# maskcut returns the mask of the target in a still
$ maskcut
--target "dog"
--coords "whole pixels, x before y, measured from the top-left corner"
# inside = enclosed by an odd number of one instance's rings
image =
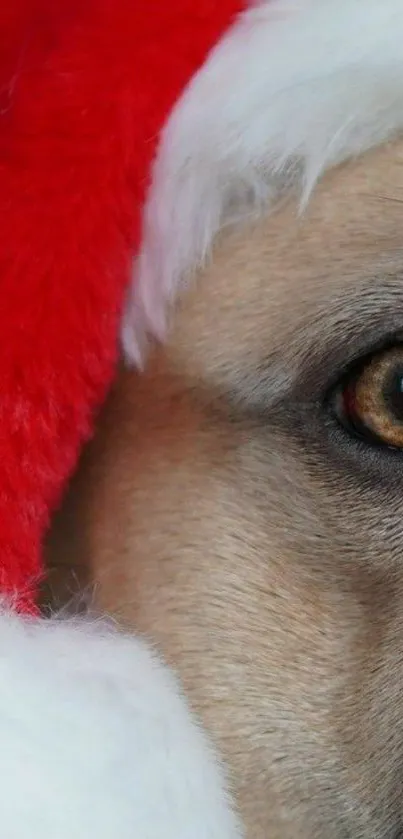
[[[71,566],[71,556],[91,583],[97,608],[114,616],[121,624],[152,639],[181,679],[190,702],[214,740],[227,765],[248,839],[395,839],[403,831],[403,566],[402,562],[403,334],[403,255],[401,225],[403,206],[403,142],[399,137],[325,173],[302,214],[295,196],[284,197],[271,213],[219,233],[210,261],[177,299],[167,342],[153,345],[144,372],[122,369],[62,510],[55,520],[48,547],[49,564]]]

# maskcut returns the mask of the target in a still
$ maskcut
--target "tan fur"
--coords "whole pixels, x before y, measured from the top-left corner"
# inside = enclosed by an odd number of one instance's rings
[[[335,433],[324,402],[328,387],[347,362],[393,331],[403,330],[403,144],[399,142],[338,169],[324,179],[301,218],[292,200],[277,209],[269,218],[221,237],[211,264],[183,296],[174,317],[168,346],[154,349],[145,374],[122,373],[50,541],[51,562],[69,562],[72,554],[96,583],[96,603],[130,626],[151,635],[180,674],[187,692],[229,764],[238,801],[248,829],[248,839],[387,839],[403,829],[403,459],[368,454]]]

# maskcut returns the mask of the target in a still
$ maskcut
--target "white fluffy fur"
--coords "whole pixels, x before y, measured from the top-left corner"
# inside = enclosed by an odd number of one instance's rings
[[[191,715],[172,674],[140,640],[123,636],[102,623],[25,620],[1,608],[0,617],[0,834],[5,839],[169,839],[240,839],[241,831],[227,801],[221,770],[204,736]]]
[[[268,207],[282,189],[293,187],[304,201],[323,172],[330,167],[392,137],[403,129],[403,0],[259,0],[243,14],[219,44],[181,98],[164,131],[144,217],[144,236],[123,328],[123,341],[128,358],[139,364],[145,331],[162,338],[166,328],[166,312],[180,282],[207,257],[216,233],[225,225]]]

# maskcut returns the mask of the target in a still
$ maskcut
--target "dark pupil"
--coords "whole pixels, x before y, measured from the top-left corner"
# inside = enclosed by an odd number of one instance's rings
[[[403,365],[399,365],[392,372],[383,390],[383,397],[389,412],[398,422],[403,423]]]

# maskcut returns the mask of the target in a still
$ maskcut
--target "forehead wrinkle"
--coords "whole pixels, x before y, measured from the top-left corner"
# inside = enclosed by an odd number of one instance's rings
[[[283,355],[286,365],[292,371],[291,376],[293,380],[302,373],[306,374],[311,369],[328,366],[330,376],[338,366],[343,367],[375,349],[394,337],[398,340],[403,333],[403,273],[387,277],[377,274],[355,286],[343,288],[316,307],[310,319],[306,317],[295,323],[288,344],[283,346]]]
[[[375,349],[380,349],[384,343],[396,335],[396,340],[403,340],[403,271],[401,277],[377,275],[362,282],[360,287],[347,287],[318,307],[311,318],[304,317],[295,322],[286,339],[262,354],[260,359],[252,359],[250,363],[228,371],[230,383],[228,396],[233,403],[240,402],[252,409],[263,408],[266,415],[285,406],[294,393],[298,393],[299,398],[304,398],[304,384],[308,393],[328,385],[330,379],[344,372],[345,367]]]

